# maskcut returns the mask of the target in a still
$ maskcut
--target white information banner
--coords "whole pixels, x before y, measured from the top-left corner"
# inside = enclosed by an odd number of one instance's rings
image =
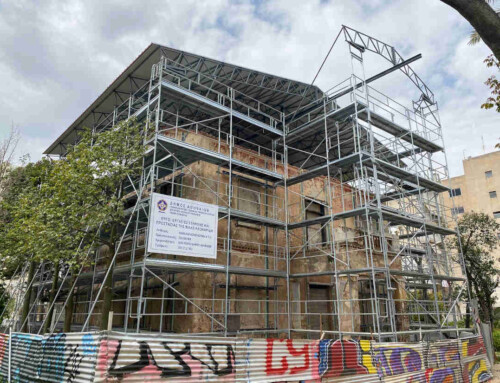
[[[216,259],[217,253],[218,206],[191,200],[153,193],[151,215],[149,221],[148,252]]]

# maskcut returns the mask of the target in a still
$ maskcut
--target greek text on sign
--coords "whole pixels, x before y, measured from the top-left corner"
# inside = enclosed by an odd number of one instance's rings
[[[148,252],[198,257],[215,259],[217,254],[218,206],[161,194],[153,193],[151,199],[151,216],[149,222]]]

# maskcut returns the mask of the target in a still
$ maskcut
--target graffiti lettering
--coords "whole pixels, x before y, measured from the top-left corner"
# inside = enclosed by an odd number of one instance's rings
[[[199,366],[204,368],[214,375],[219,376],[229,375],[234,373],[234,362],[235,358],[233,349],[231,345],[222,345],[210,344],[194,345],[190,343],[166,342],[161,342],[162,350],[168,352],[167,356],[171,356],[177,363],[179,367],[164,367],[159,365],[148,342],[144,341],[138,342],[139,352],[139,357],[137,361],[121,366],[119,359],[122,352],[122,342],[120,339],[114,357],[108,372],[111,375],[122,378],[127,375],[139,372],[149,368],[149,372],[153,373],[158,372],[161,378],[182,377],[192,376],[193,367],[189,364],[196,361]],[[222,361],[217,361],[214,354],[214,350],[224,351],[226,359]]]
[[[67,353],[69,349],[69,354],[65,362],[65,376],[67,376],[67,382],[73,382],[79,374],[79,368],[83,358],[78,351],[78,345],[73,346],[69,345]]]
[[[350,340],[346,341],[321,340],[320,343],[320,376],[333,377],[368,373],[368,369],[362,365],[361,359],[361,355],[358,343]]]
[[[473,383],[487,381],[491,376],[486,363],[485,358],[478,358],[475,360],[465,363],[462,373],[462,378],[464,382]],[[486,354],[485,346],[482,338],[473,338],[466,341],[462,344],[462,354],[470,358]]]
[[[267,339],[266,358],[266,375],[283,375],[288,369],[288,364],[286,356],[282,356],[281,363],[280,367],[273,367],[273,361],[274,357],[273,352],[274,342],[276,341],[281,342],[285,341],[282,339]]]
[[[296,367],[292,367],[290,371],[292,375],[299,373],[303,371],[307,371],[310,367],[309,352],[309,345],[307,344],[303,346],[300,350],[295,349],[293,345],[293,341],[289,338],[287,341],[287,348],[290,353],[293,357],[304,357],[304,365],[302,366]]]
[[[0,381],[5,381],[10,367],[12,382],[48,381],[53,382],[124,382],[145,381],[188,382],[209,381],[216,382],[242,380],[250,382],[291,381],[319,381],[323,379],[349,377],[357,382],[390,381],[412,383],[480,383],[492,378],[483,341],[480,337],[433,342],[409,343],[385,343],[366,340],[327,340],[249,339],[244,342],[233,338],[209,342],[204,338],[142,335],[139,342],[125,334],[103,332],[81,334],[65,333],[46,336],[14,333],[10,343],[8,335],[0,334]],[[236,362],[236,355],[243,359]],[[11,363],[7,360],[12,353]]]
[[[282,375],[288,372],[292,375],[298,374],[302,372],[310,370],[310,345],[306,343],[300,347],[295,347],[292,339],[267,339],[266,352],[266,375]],[[275,343],[282,343],[286,344],[286,349],[282,347],[279,347],[279,353],[283,355],[280,360],[280,364],[277,368],[273,364],[274,357]],[[297,365],[290,367],[289,359],[294,361]]]
[[[95,361],[96,357],[95,344],[93,353],[90,349],[86,354],[82,350],[83,341],[81,335],[71,334],[71,340],[68,340],[67,334],[56,334],[46,337],[35,335],[14,333],[12,336],[12,349],[13,358],[11,366],[12,381],[26,382],[37,381],[51,381],[72,382],[81,377],[80,365],[84,359],[92,366]],[[8,345],[7,341],[7,345],[3,347],[1,358],[0,378],[5,376],[8,371],[8,363],[6,360]],[[89,344],[94,342],[93,335],[87,334]],[[3,337],[4,342],[8,340],[7,335]],[[88,369],[89,377],[91,372]]]
[[[394,348],[390,347],[377,347],[375,350],[375,354],[374,359],[376,364],[382,372],[381,375],[386,376],[399,375],[408,372],[414,372],[422,370],[422,362],[420,354],[415,349],[404,347],[398,347]]]
[[[65,361],[64,359],[66,343],[66,334],[54,334],[41,341],[42,349],[42,356],[38,371],[38,376],[42,379],[48,379],[52,374],[64,376],[65,366]]]

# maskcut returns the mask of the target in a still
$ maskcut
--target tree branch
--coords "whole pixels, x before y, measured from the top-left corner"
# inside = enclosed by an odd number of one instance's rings
[[[497,59],[500,60],[500,18],[490,5],[485,0],[440,0],[444,3],[455,9],[457,11],[469,22],[478,33],[483,41],[491,50]]]

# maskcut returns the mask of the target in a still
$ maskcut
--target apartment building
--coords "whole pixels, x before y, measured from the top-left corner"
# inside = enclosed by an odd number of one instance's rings
[[[465,213],[474,211],[485,213],[494,217],[500,224],[500,150],[473,157],[469,157],[463,160],[463,164],[464,174],[456,177],[450,178],[450,189],[448,193],[441,193],[445,205],[451,210],[454,216],[458,219]],[[500,269],[500,246],[491,252],[495,260],[496,264]],[[497,288],[497,297],[500,297],[500,292]]]

